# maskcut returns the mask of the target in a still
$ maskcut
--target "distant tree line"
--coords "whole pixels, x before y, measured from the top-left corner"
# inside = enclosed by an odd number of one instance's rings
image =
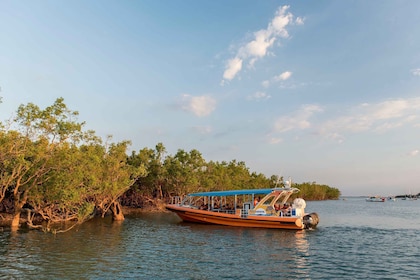
[[[52,105],[42,109],[32,103],[19,106],[15,118],[0,124],[0,212],[12,214],[11,227],[17,229],[23,218],[29,227],[52,232],[64,231],[97,215],[104,217],[109,213],[116,220],[124,219],[123,206],[140,207],[159,207],[170,201],[173,196],[180,196],[193,192],[201,191],[282,187],[282,179],[274,175],[268,178],[261,174],[249,171],[244,162],[221,162],[205,161],[198,150],[187,152],[180,150],[174,155],[168,155],[163,144],[159,142],[154,149],[145,148],[137,152],[128,153],[129,141],[113,143],[109,137],[105,142],[92,131],[83,131],[84,122],[77,122],[78,112],[69,110],[65,104],[63,98],[58,98]],[[309,199],[337,199],[340,194],[338,189],[314,183],[293,184],[293,186],[301,189],[300,196]],[[70,228],[65,221],[72,221]]]
[[[223,162],[205,161],[199,151],[195,150],[189,152],[179,149],[175,155],[166,155],[166,151],[163,144],[159,142],[154,150],[147,148],[139,151],[138,153],[134,152],[128,157],[128,164],[133,165],[134,167],[142,165],[147,169],[147,175],[143,177],[139,177],[129,190],[122,198],[122,203],[127,206],[144,207],[150,206],[156,207],[159,202],[165,203],[171,200],[172,196],[183,196],[189,193],[222,190],[250,189],[265,188],[284,187],[284,183],[283,178],[273,174],[270,178],[260,173],[252,172],[247,168],[244,162],[233,160],[229,162],[221,161]],[[314,182],[310,183],[293,183],[293,187],[300,189],[299,193],[294,195],[294,198],[298,196],[308,200],[319,200],[338,199],[340,192],[337,188],[333,188],[326,185],[321,185]]]

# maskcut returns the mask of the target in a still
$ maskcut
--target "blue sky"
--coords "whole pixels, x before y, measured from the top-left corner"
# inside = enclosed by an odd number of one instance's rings
[[[86,129],[94,129],[99,136],[113,135],[113,141],[132,140],[131,149],[153,148],[161,141],[171,155],[179,149],[200,151],[207,161],[244,161],[251,171],[264,174],[290,176],[297,182],[313,181],[339,188],[344,195],[388,195],[420,191],[420,1],[255,1],[245,0],[189,1],[185,0],[157,1],[18,1],[0,0],[0,90],[0,121],[10,118],[20,104],[32,102],[41,107],[49,106],[59,97],[63,97],[68,107],[80,113],[79,120],[87,122]]]

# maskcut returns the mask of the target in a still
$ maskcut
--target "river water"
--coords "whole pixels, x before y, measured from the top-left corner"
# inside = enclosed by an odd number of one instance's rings
[[[296,231],[238,228],[182,223],[173,213],[151,213],[128,216],[124,222],[113,222],[108,219],[94,219],[69,232],[55,235],[25,230],[13,233],[4,227],[0,233],[0,279],[420,279],[420,251],[420,201],[398,201],[381,203],[367,202],[362,198],[349,198],[333,201],[307,202],[307,212],[318,212],[321,222],[316,230]]]

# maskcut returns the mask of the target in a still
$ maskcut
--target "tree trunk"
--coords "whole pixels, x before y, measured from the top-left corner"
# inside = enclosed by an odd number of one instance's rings
[[[13,192],[14,206],[13,218],[11,226],[12,230],[16,230],[19,228],[20,224],[20,217],[23,207],[27,201],[28,197],[28,192],[29,190],[27,189],[22,193],[19,192],[19,187],[22,184],[18,183],[17,183]]]
[[[19,228],[20,224],[20,217],[23,206],[26,203],[22,202],[17,202],[18,200],[15,195],[14,199],[17,200],[14,204],[13,219],[11,225],[12,230],[16,230]],[[26,196],[24,196],[23,201],[27,202],[26,201]]]
[[[12,231],[16,231],[19,228],[20,224],[20,211],[15,211],[13,215],[13,217],[11,225],[11,229]]]
[[[113,202],[111,209],[113,216],[113,220],[116,221],[123,221],[124,219],[124,214],[123,214],[121,206],[119,202],[117,201],[118,202]]]

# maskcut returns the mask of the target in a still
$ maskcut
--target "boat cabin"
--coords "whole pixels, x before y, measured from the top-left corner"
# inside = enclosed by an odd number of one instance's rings
[[[297,193],[299,190],[295,188],[274,188],[272,189],[257,189],[243,190],[221,191],[207,192],[188,194],[182,201],[178,201],[180,206],[189,207],[196,209],[240,215],[240,216],[245,217],[249,215],[263,216],[279,216],[294,215],[303,216],[304,212],[304,207],[292,207],[297,206],[287,202],[292,194]]]

